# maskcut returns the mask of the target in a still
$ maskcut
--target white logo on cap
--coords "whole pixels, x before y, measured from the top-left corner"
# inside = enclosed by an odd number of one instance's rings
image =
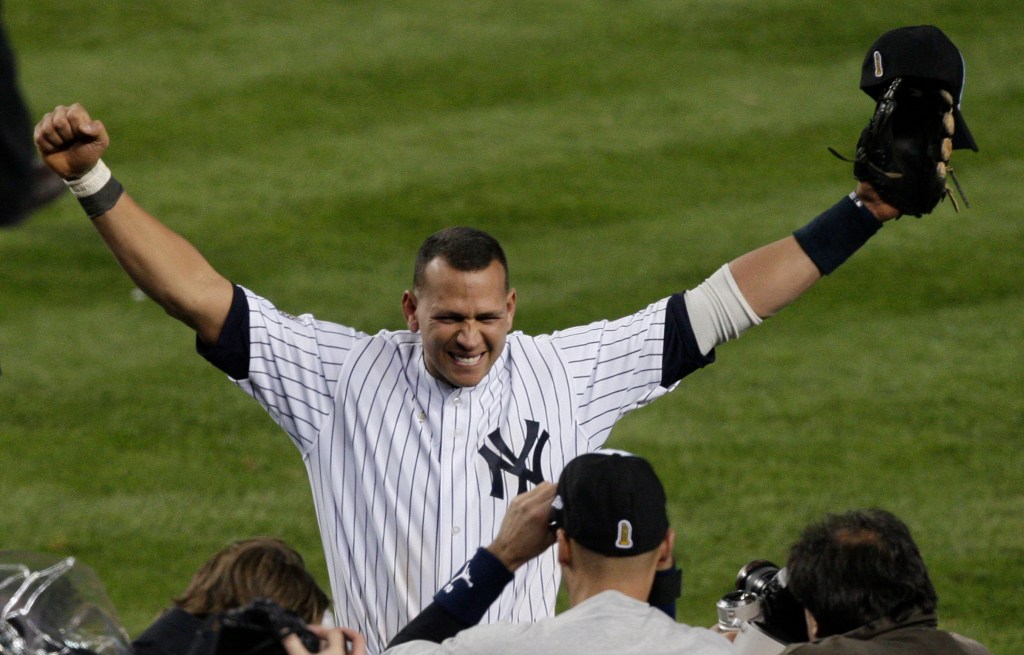
[[[620,549],[629,549],[633,547],[633,542],[632,535],[633,529],[631,523],[627,520],[624,519],[619,521],[618,526],[618,537],[615,546]]]
[[[880,52],[876,50],[873,54],[874,68],[874,74],[876,78],[882,77],[884,73],[883,74],[882,56]]]

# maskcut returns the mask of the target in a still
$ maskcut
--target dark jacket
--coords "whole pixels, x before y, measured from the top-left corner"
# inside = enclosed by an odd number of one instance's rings
[[[204,655],[212,651],[215,636],[207,626],[208,621],[178,608],[171,608],[163,614],[131,643],[134,655]]]
[[[937,617],[933,614],[915,613],[906,620],[898,623],[888,618],[879,619],[849,632],[801,644],[793,644],[784,651],[784,655],[968,655],[968,653],[951,634],[937,628]]]

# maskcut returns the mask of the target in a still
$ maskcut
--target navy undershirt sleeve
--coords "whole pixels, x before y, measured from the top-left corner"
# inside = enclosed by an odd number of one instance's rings
[[[454,636],[471,625],[463,622],[449,613],[445,608],[435,601],[429,605],[398,633],[387,645],[387,649],[411,641],[429,641],[435,643],[441,643],[446,639]]]
[[[701,354],[686,308],[685,294],[681,292],[670,297],[666,309],[666,322],[665,327],[661,386],[667,388],[687,375],[715,361],[715,353],[713,349],[706,355]]]
[[[235,380],[246,379],[249,374],[249,309],[246,295],[240,287],[235,284],[232,303],[216,345],[207,344],[196,336],[196,351],[215,366]]]

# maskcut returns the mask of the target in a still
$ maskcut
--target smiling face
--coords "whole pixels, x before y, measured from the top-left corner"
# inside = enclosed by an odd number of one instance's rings
[[[483,379],[500,356],[511,328],[516,306],[516,291],[507,287],[505,268],[496,259],[485,268],[473,271],[456,270],[439,256],[429,261],[423,271],[422,282],[414,291],[406,291],[403,296],[403,311],[410,331],[421,333],[426,367],[431,375],[457,387],[475,386]]]

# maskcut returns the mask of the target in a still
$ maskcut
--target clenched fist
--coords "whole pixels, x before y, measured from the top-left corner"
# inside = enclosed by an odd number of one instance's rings
[[[44,163],[56,173],[64,179],[77,179],[93,168],[109,145],[109,137],[102,122],[91,118],[83,105],[76,103],[69,107],[59,106],[44,116],[34,129],[34,141]]]

